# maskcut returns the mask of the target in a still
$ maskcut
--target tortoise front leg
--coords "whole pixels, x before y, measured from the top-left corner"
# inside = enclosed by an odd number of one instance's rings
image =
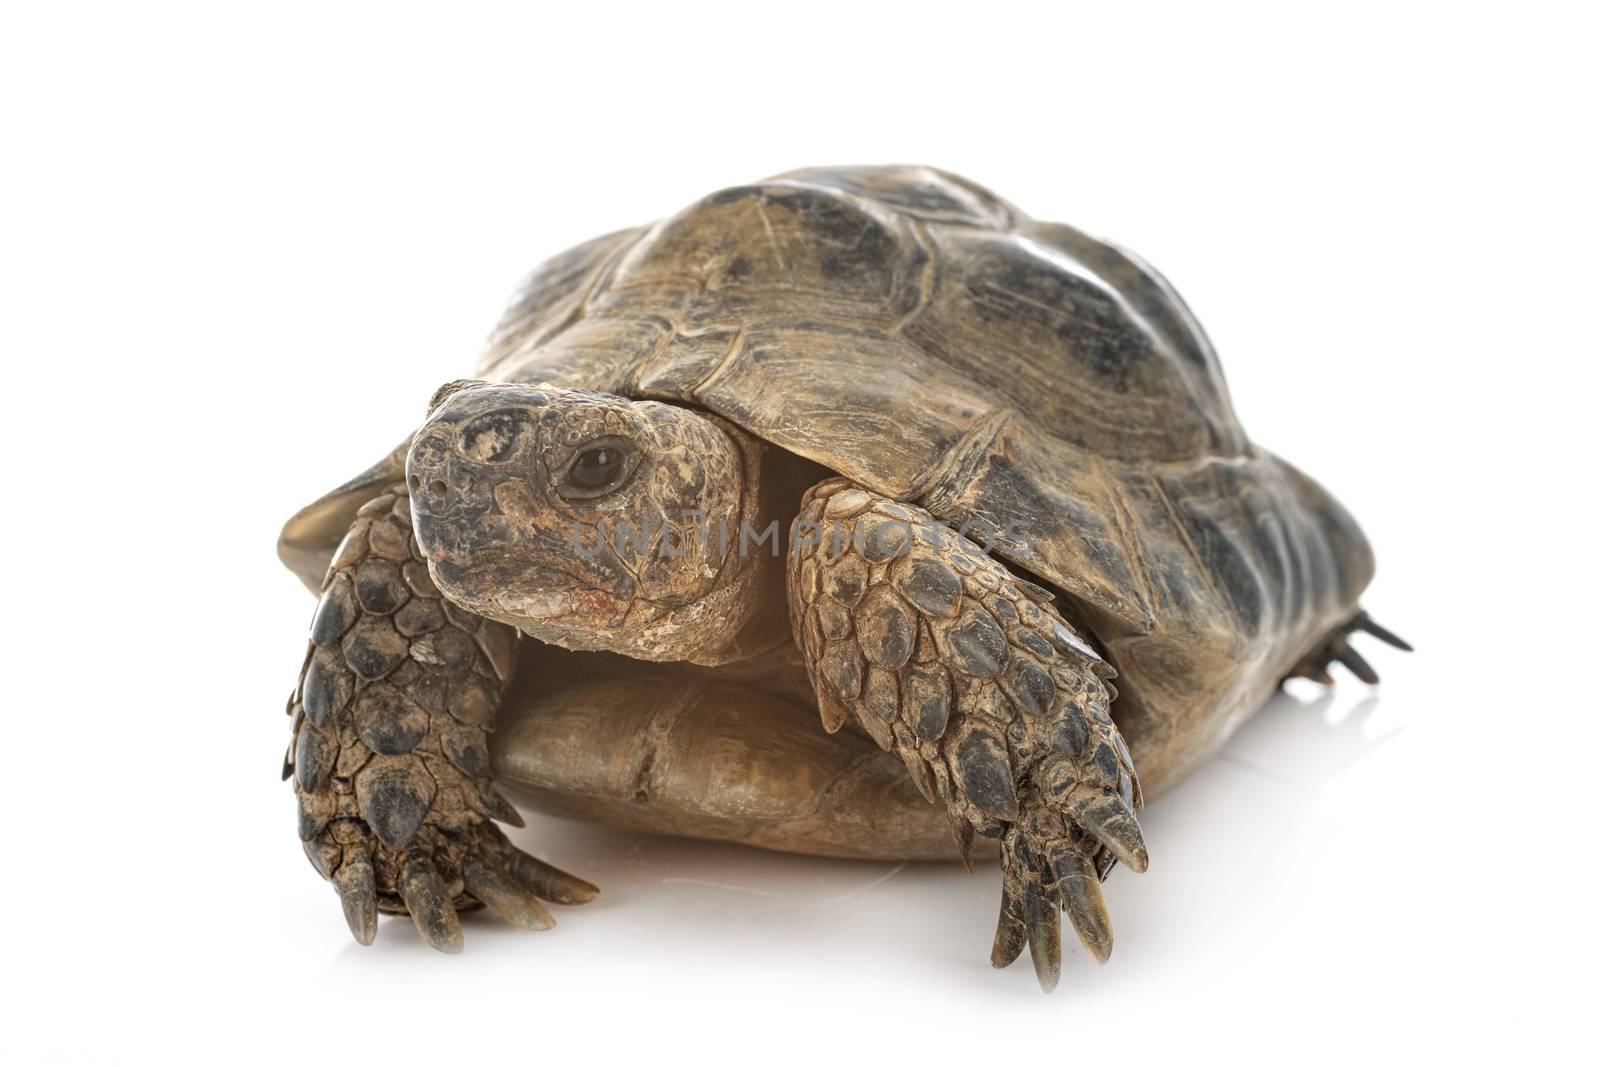
[[[1059,911],[1064,907],[1083,944],[1102,963],[1111,950],[1112,933],[1099,886],[1117,859],[1142,872],[1148,857],[1134,813],[1142,802],[1131,758],[1109,715],[1112,669],[1050,606],[1048,594],[1016,578],[971,542],[939,524],[931,515],[834,478],[813,488],[805,498],[790,541],[789,594],[792,627],[807,661],[825,728],[837,731],[850,716],[885,749],[899,755],[926,798],[946,805],[965,853],[975,833],[1001,840],[1004,893],[991,961],[999,968],[1012,963],[1027,943],[1042,987],[1052,989],[1060,975]]]
[[[488,735],[512,669],[518,634],[511,628],[461,611],[441,597],[412,536],[408,498],[403,485],[395,485],[362,507],[331,563],[311,628],[310,647],[291,706],[293,736],[284,776],[293,776],[299,807],[299,832],[313,866],[337,887],[351,932],[360,943],[372,943],[379,910],[410,914],[429,945],[446,952],[460,951],[462,940],[457,911],[482,904],[527,929],[546,929],[554,922],[538,898],[568,904],[593,899],[596,888],[516,850],[491,820],[524,825],[516,810],[496,792],[489,778]]]

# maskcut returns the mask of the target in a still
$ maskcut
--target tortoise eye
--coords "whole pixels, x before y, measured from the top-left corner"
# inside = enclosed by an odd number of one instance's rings
[[[562,495],[576,499],[585,499],[600,496],[616,488],[621,483],[629,468],[627,447],[620,441],[608,440],[595,443],[578,453],[569,466],[561,484]]]

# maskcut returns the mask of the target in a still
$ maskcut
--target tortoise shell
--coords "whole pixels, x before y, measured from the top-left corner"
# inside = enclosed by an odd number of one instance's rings
[[[495,331],[475,375],[489,381],[557,384],[703,408],[782,448],[958,525],[1025,574],[1063,594],[1062,608],[1092,631],[1122,675],[1117,715],[1152,793],[1204,760],[1318,640],[1351,615],[1372,573],[1372,555],[1352,519],[1325,491],[1286,463],[1251,444],[1234,414],[1216,354],[1194,317],[1164,278],[1134,256],[1064,225],[1035,222],[996,195],[953,175],[922,167],[811,168],[713,194],[654,226],[610,234],[557,256],[531,274]],[[336,528],[370,488],[394,478],[402,450],[292,521],[284,544],[303,545]],[[319,581],[319,551],[295,560],[290,565]]]

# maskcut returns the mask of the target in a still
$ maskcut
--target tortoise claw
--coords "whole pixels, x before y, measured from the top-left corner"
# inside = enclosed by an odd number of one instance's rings
[[[481,796],[492,818],[517,828],[524,828],[526,823],[519,811],[490,784],[481,790]]]
[[[1029,948],[1036,976],[1043,991],[1052,992],[1059,980],[1061,963],[1060,914],[1058,903],[1053,897],[1047,897],[1041,884],[1034,880],[1024,889],[1023,906]]]
[[[550,929],[555,925],[555,920],[530,888],[522,884],[478,856],[469,854],[462,862],[462,876],[466,889],[500,917],[522,928],[534,931]]]
[[[1022,903],[1007,884],[1003,888],[1000,912],[991,957],[991,965],[999,970],[1008,967],[1019,957],[1022,950],[1029,942],[1024,921]]]
[[[1109,958],[1113,944],[1112,925],[1099,884],[1118,861],[1141,873],[1148,867],[1148,852],[1133,810],[1139,793],[1128,778],[1132,770],[1118,762],[1115,784],[1104,768],[1092,763],[1072,767],[1061,761],[1035,768],[1035,781],[1022,785],[1018,819],[1005,829],[1002,841],[1003,895],[991,961],[998,968],[1015,961],[1025,940],[1041,985],[1048,992],[1058,983],[1061,963],[1060,914],[1063,910],[1086,951],[1102,964]]]
[[[1347,644],[1341,642],[1332,654],[1334,658],[1365,684],[1376,685],[1380,680],[1378,674],[1358,652]]]
[[[430,946],[442,952],[456,954],[463,950],[463,937],[458,917],[442,878],[429,857],[419,851],[411,851],[403,861],[399,878],[400,894],[419,932]]]
[[[416,841],[403,852],[397,852],[364,830],[338,824],[305,844],[306,854],[318,871],[335,885],[350,932],[363,946],[373,944],[377,929],[380,898],[391,903],[396,895],[427,944],[440,951],[453,954],[463,950],[463,937],[457,910],[483,905],[500,918],[530,931],[550,929],[556,922],[540,898],[562,904],[582,904],[598,896],[597,887],[517,850],[493,824],[485,823],[466,833],[428,832],[424,841]]]
[[[356,848],[347,854],[334,876],[334,882],[340,897],[343,913],[353,937],[362,945],[371,945],[376,935],[378,913],[377,908],[375,874],[370,855],[365,848]]]
[[[1111,954],[1113,939],[1110,919],[1099,884],[1099,879],[1093,866],[1080,855],[1070,854],[1054,862],[1052,867],[1067,915],[1081,942],[1099,963],[1105,963]]]
[[[1386,628],[1374,622],[1365,611],[1361,611],[1326,637],[1324,641],[1303,658],[1290,673],[1291,677],[1307,678],[1324,685],[1333,685],[1333,680],[1328,671],[1329,664],[1338,662],[1365,684],[1374,685],[1379,683],[1379,675],[1363,656],[1352,647],[1347,639],[1349,635],[1358,632],[1365,633],[1392,647],[1405,652],[1414,651],[1413,646]]]
[[[1093,798],[1086,803],[1072,806],[1071,816],[1113,854],[1119,860],[1140,874],[1148,869],[1148,851],[1135,815],[1119,797],[1113,794]]]
[[[950,821],[953,835],[957,845],[962,863],[968,873],[975,873],[976,869],[973,859],[973,852],[975,844],[975,832],[973,827],[963,818],[952,813]]]
[[[1391,631],[1377,623],[1364,611],[1356,616],[1352,623],[1353,627],[1374,637],[1380,641],[1402,651],[1413,652],[1414,648],[1411,644]]]
[[[539,897],[558,904],[573,905],[586,903],[596,898],[600,892],[599,888],[590,883],[515,849],[511,849],[507,861],[510,874]]]

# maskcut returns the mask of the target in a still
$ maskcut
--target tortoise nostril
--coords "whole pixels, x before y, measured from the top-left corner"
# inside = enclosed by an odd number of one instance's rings
[[[429,488],[433,495],[440,497],[445,496],[448,488],[446,483],[442,480],[436,479],[430,483]]]
[[[421,487],[421,480],[417,475],[413,474],[408,477],[408,483],[411,490],[416,491],[420,491]]]

